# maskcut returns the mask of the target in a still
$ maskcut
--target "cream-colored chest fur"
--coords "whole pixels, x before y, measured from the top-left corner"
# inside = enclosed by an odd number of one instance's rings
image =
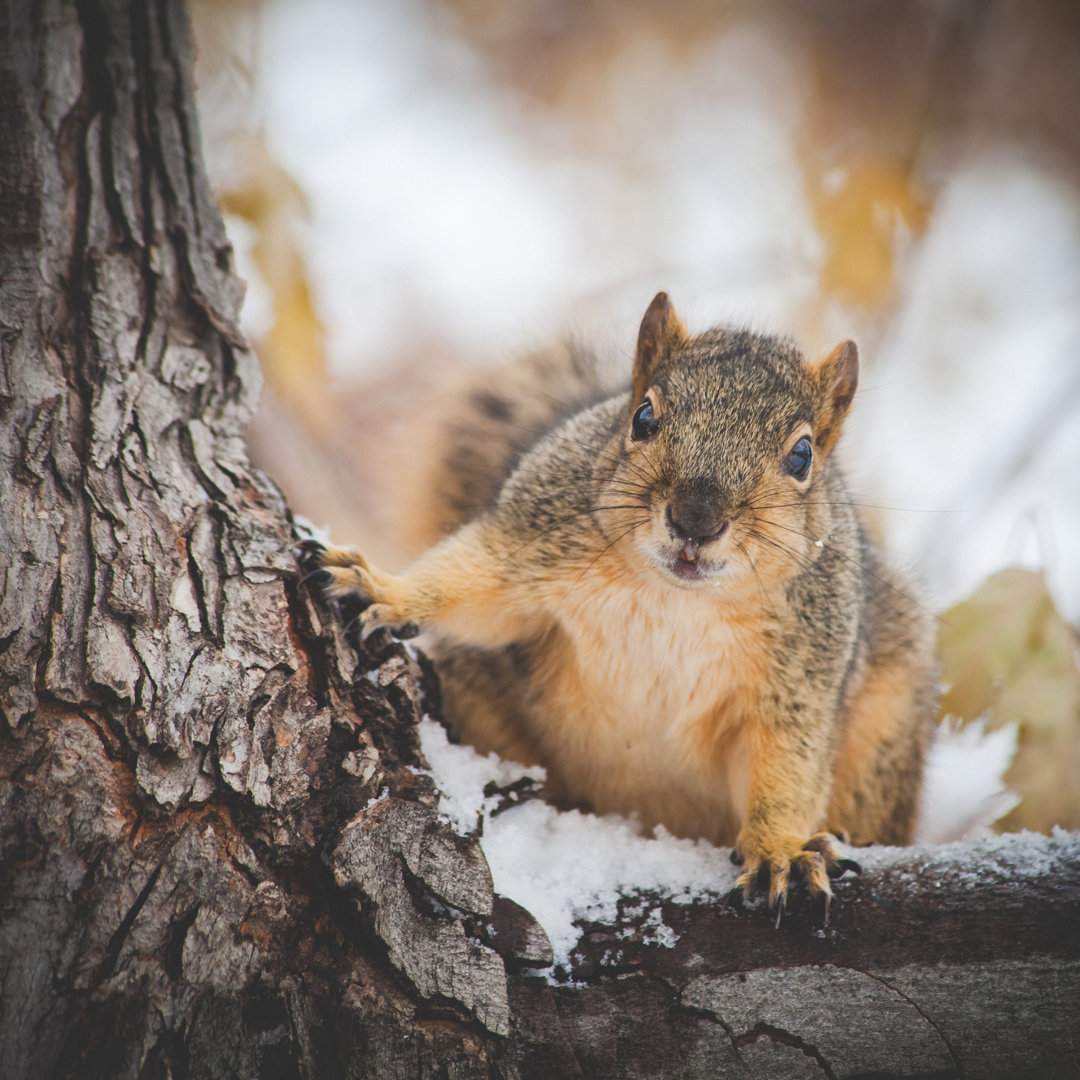
[[[747,783],[746,725],[755,713],[762,680],[760,619],[728,609],[706,590],[684,590],[660,584],[634,589],[594,581],[575,590],[560,607],[560,646],[549,651],[546,670],[538,673],[544,754],[555,796],[588,804],[599,813],[637,811],[646,828],[662,821],[671,832],[731,843],[744,815]]]

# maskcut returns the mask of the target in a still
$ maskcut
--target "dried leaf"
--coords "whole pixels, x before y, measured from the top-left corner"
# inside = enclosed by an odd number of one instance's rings
[[[288,402],[306,429],[316,437],[325,432],[334,399],[326,393],[325,333],[313,300],[307,269],[297,238],[298,227],[308,216],[307,198],[296,180],[273,158],[261,133],[237,138],[236,156],[241,165],[241,178],[218,196],[223,210],[246,220],[255,229],[256,239],[251,255],[273,298],[275,322],[256,347],[268,388],[282,401]]]
[[[873,309],[886,303],[894,287],[897,246],[902,237],[922,234],[927,224],[930,206],[907,163],[900,159],[891,160],[884,155],[878,159],[850,160],[811,187],[812,209],[826,251],[821,282],[824,292],[842,301]]]
[[[947,691],[939,702],[942,717],[951,716],[965,724],[985,714],[991,731],[1015,721],[1019,726],[1019,749],[1005,778],[1009,786],[1023,797],[1020,806],[997,824],[1004,831],[1027,828],[1045,832],[1055,825],[1080,828],[1080,669],[1077,662],[1077,634],[1057,610],[1041,573],[1013,568],[992,575],[973,596],[947,611],[941,621],[938,641]]]

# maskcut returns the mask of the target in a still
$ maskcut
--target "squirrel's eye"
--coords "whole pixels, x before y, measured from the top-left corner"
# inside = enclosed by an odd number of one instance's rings
[[[659,422],[655,417],[652,403],[646,399],[637,409],[632,417],[631,438],[635,441],[641,441],[653,438],[658,430]]]
[[[804,437],[799,439],[788,454],[784,464],[785,471],[800,481],[805,480],[809,472],[813,456],[812,445],[808,437]]]

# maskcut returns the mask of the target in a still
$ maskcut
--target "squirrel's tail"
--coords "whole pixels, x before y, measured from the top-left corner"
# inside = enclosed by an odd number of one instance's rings
[[[415,556],[491,506],[520,458],[550,430],[585,407],[622,389],[614,364],[572,341],[503,364],[468,371],[443,393],[418,421],[415,437],[410,438],[410,458],[421,465],[414,480],[395,493],[395,531],[404,555]]]

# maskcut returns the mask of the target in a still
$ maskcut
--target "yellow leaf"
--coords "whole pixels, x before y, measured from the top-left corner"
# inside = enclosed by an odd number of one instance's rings
[[[1057,611],[1041,573],[1009,568],[990,577],[973,596],[947,611],[940,622],[938,641],[947,691],[940,700],[940,714],[967,723],[985,714],[990,731],[1015,721],[1019,727],[1019,748],[1006,777],[1007,784],[1023,798],[1019,806],[998,824],[1003,831],[1027,828],[1047,832],[1053,825],[1080,828],[1080,669],[1077,662],[1077,634]]]
[[[898,239],[905,233],[917,236],[924,231],[929,215],[929,202],[920,191],[909,166],[902,159],[883,154],[876,157],[852,158],[830,173],[828,184],[818,176],[810,186],[813,213],[825,247],[821,284],[827,295],[871,309],[886,305],[893,290]]]
[[[218,195],[223,210],[249,221],[257,236],[252,251],[254,262],[273,299],[274,323],[256,347],[267,388],[289,407],[312,436],[322,437],[330,424],[335,400],[326,391],[325,333],[312,297],[305,263],[296,236],[297,226],[309,213],[305,196],[297,181],[273,159],[261,134],[239,138],[235,156],[242,166],[240,180]]]

